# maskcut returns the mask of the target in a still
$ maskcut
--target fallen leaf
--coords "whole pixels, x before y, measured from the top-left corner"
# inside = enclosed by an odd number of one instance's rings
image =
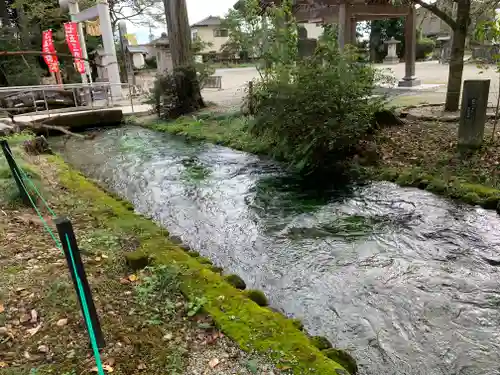
[[[3,313],[5,310],[5,308],[3,304],[1,302],[0,305],[0,313]]]
[[[101,257],[104,259],[108,259],[109,258],[108,255],[102,254],[101,253]]]
[[[4,368],[8,367],[8,364],[5,362],[1,362],[0,360],[0,368]]]
[[[146,365],[144,363],[140,363],[137,367],[138,370],[144,370],[146,369]]]
[[[34,336],[40,329],[42,325],[41,322],[40,324],[33,328],[27,330],[27,332],[28,332],[30,336]]]
[[[105,364],[110,366],[114,366],[114,365],[116,361],[114,358],[108,358],[105,362]]]
[[[114,368],[109,365],[104,365],[103,368],[106,372],[110,373],[114,372]]]
[[[46,353],[50,350],[49,349],[47,345],[41,345],[38,347],[38,351],[41,353]]]
[[[60,327],[64,326],[68,323],[68,319],[64,318],[63,319],[59,319],[56,323],[56,325]]]
[[[123,278],[118,282],[123,285],[130,284],[130,282],[127,278]]]
[[[134,282],[138,280],[138,277],[134,274],[130,275],[129,274],[128,279],[132,282]]]
[[[96,262],[100,262],[101,261],[101,257],[96,257],[95,260]]]
[[[211,368],[215,368],[219,363],[220,362],[218,358],[213,358],[213,359],[209,361],[209,365]]]

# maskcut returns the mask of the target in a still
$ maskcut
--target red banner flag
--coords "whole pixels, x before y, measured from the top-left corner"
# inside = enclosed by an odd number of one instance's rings
[[[56,53],[56,51],[53,42],[52,34],[52,30],[47,30],[42,32],[42,53]],[[59,66],[58,57],[55,55],[43,55],[44,60],[48,66],[50,72],[56,73],[59,72]]]
[[[79,39],[77,23],[73,22],[68,22],[64,24],[66,39],[68,45],[71,53],[74,59],[76,70],[81,74],[85,74],[85,67],[84,60],[81,59],[83,55]]]

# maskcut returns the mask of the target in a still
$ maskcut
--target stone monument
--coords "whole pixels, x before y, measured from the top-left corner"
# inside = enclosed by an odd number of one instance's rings
[[[397,55],[396,48],[400,41],[394,39],[392,36],[390,40],[384,42],[387,46],[388,53],[387,54],[383,61],[384,64],[398,64],[399,62],[399,58]]]
[[[464,82],[460,121],[458,135],[458,144],[459,148],[476,148],[482,145],[483,140],[490,84],[490,80],[465,80]]]

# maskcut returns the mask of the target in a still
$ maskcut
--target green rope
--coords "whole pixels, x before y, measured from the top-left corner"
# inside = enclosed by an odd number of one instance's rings
[[[18,165],[9,149],[7,149],[7,151],[13,159],[16,166],[20,171],[22,176],[23,176],[22,180],[27,180],[36,193],[47,209],[52,216],[54,217],[58,216],[55,213],[50,207],[47,202],[43,197],[34,183],[29,177],[25,171]],[[26,188],[25,191],[27,192]]]
[[[72,266],[77,283],[80,299],[88,329],[89,337],[90,335],[91,344],[99,375],[104,375],[104,370],[102,364],[93,326],[91,321],[87,303],[83,289],[82,283],[76,271],[76,266],[68,234],[66,234],[66,239],[69,253],[71,258]]]

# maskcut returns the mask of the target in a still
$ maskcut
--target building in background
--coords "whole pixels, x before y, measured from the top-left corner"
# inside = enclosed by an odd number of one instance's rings
[[[191,26],[192,39],[198,38],[207,45],[200,53],[204,61],[209,60],[220,60],[224,59],[223,47],[229,40],[229,31],[222,26],[222,18],[217,16],[210,16],[192,25]]]

